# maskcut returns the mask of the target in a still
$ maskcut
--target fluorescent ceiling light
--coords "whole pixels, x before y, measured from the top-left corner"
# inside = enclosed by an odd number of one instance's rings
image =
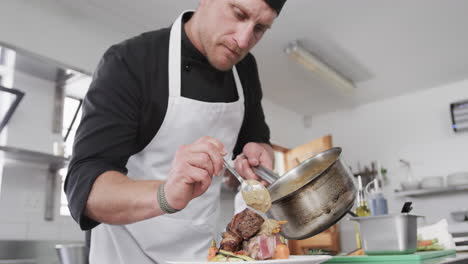
[[[289,44],[285,51],[288,56],[301,64],[309,70],[317,74],[318,76],[332,84],[336,87],[348,93],[354,92],[356,88],[352,81],[343,76],[333,69],[321,61],[314,55],[309,51],[302,47],[299,42],[296,41]]]

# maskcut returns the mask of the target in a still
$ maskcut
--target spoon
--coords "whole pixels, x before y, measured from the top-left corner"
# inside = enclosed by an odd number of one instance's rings
[[[255,180],[245,180],[239,175],[235,169],[224,160],[224,166],[238,179],[241,184],[241,193],[246,204],[251,207],[259,211],[264,212],[268,211],[271,206],[271,198],[269,192],[264,185],[259,182]]]

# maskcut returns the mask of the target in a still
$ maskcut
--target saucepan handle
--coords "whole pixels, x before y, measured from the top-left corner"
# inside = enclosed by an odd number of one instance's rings
[[[261,178],[270,184],[274,183],[275,181],[279,179],[279,176],[274,172],[266,168],[261,165],[260,165],[256,167],[253,167],[254,172]]]
[[[349,209],[348,214],[351,215],[353,217],[359,217],[359,216],[350,210]]]

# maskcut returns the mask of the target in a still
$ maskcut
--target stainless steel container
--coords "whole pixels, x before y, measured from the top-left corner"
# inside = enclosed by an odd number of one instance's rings
[[[281,234],[289,239],[304,239],[315,235],[323,231],[341,219],[352,208],[356,195],[356,190],[351,173],[341,157],[341,148],[336,147],[325,151],[303,162],[295,168],[291,170],[274,182],[268,189],[272,199],[272,208],[266,213],[270,218],[289,221],[282,228]]]
[[[56,245],[56,250],[61,264],[88,264],[88,251],[85,245],[79,244],[66,244],[62,245]]]
[[[354,217],[349,219],[359,223],[359,228],[362,247],[365,253],[369,255],[380,255],[403,254],[410,254],[415,252],[417,247],[417,215],[401,214],[397,214],[395,215],[369,216],[367,217]]]

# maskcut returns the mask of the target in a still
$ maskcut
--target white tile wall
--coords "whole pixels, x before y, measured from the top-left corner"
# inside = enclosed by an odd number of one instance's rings
[[[59,216],[59,196],[61,189],[61,184],[57,184],[55,192],[55,201],[56,207],[53,221],[44,221],[45,193],[47,170],[43,168],[31,166],[24,166],[10,165],[5,167],[4,171],[2,189],[0,199],[0,240],[53,240],[84,241],[84,234],[70,217],[63,216]]]
[[[25,96],[19,105],[8,125],[7,145],[41,152],[49,153],[53,153],[53,142],[60,139],[62,135],[52,133],[54,100],[55,88],[53,82],[34,77],[17,71],[14,76],[14,87],[25,92]]]
[[[61,216],[57,219],[60,223],[58,238],[59,240],[70,241],[79,241],[84,240],[85,234],[71,217],[72,216]]]
[[[11,223],[3,222],[3,218],[0,224],[0,240],[22,240],[26,239],[27,235],[27,224],[23,223]]]
[[[47,222],[43,220],[39,220],[35,219],[28,223],[28,226],[26,240],[57,240],[60,235],[60,224],[55,221]]]

